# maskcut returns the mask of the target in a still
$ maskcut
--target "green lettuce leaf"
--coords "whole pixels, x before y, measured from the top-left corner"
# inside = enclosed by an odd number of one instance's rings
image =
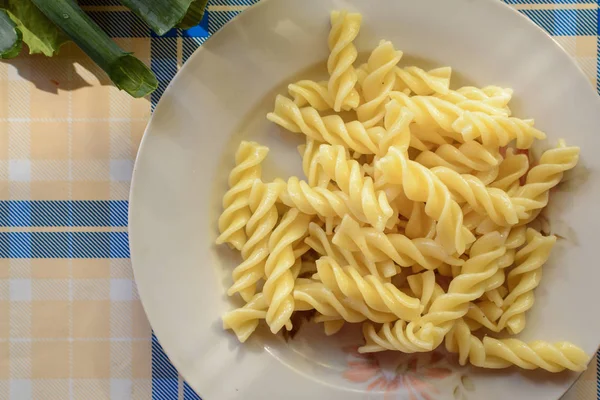
[[[149,25],[151,29],[159,35],[163,35],[178,25],[182,27],[189,28],[198,24],[202,18],[208,0],[120,0],[122,4],[129,8],[144,21]]]
[[[198,25],[201,21],[204,15],[207,6],[208,0],[194,0],[190,5],[187,12],[182,20],[179,22],[178,27],[184,29],[188,29]]]
[[[107,73],[115,85],[135,97],[142,97],[150,93],[158,87],[158,81],[149,68],[138,59],[123,50],[88,16],[82,10],[73,0],[32,0],[35,5],[53,22],[57,25],[100,67]]]
[[[22,35],[20,31],[5,11],[0,9],[0,59],[6,59],[16,57],[20,52],[22,48]]]
[[[34,54],[41,53],[47,56],[52,56],[58,53],[61,46],[70,39],[53,23],[29,0],[3,0],[0,8],[5,8],[7,12],[18,28],[22,33],[23,40],[29,47],[30,54]]]

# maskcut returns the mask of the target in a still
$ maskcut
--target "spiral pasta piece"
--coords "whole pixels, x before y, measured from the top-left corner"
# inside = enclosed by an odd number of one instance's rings
[[[530,213],[533,211],[543,209],[548,203],[549,195],[549,191],[560,183],[565,172],[575,167],[579,159],[579,155],[580,151],[579,147],[567,147],[564,141],[561,140],[556,148],[545,151],[542,155],[538,164],[529,171],[525,184],[516,191],[513,198],[513,202],[524,207],[526,211]]]
[[[458,145],[442,144],[434,151],[422,151],[414,160],[428,168],[441,166],[449,168],[461,174],[473,173],[473,171],[484,172],[500,165],[502,158],[498,152],[489,149],[475,141],[471,141]]]
[[[415,335],[423,346],[421,351],[429,351],[436,347],[442,342],[444,337],[452,328],[456,320],[464,317],[467,313],[471,302],[482,296],[485,291],[485,281],[495,274],[498,269],[498,259],[503,256],[506,251],[504,244],[506,237],[497,232],[493,232],[480,238],[472,245],[470,257],[461,267],[461,273],[452,280],[446,294],[442,294],[433,301],[427,314],[418,319],[407,324],[404,329],[406,334],[410,333]],[[393,332],[399,332],[395,327]]]
[[[322,322],[324,327],[324,331],[327,336],[331,336],[339,332],[343,327],[345,323],[343,319],[336,317],[330,317],[321,315],[317,315],[314,319],[314,322],[318,323]]]
[[[539,233],[532,229],[527,229],[527,245],[517,252],[515,268],[509,273],[508,278],[509,292],[503,302],[504,312],[498,323],[498,328],[502,330],[505,326],[511,334],[517,334],[521,332],[525,325],[525,312],[533,306],[534,302],[534,291],[538,286],[542,277],[542,266],[548,259],[552,248],[556,242],[556,237],[552,236],[544,237]]]
[[[413,298],[401,292],[397,287],[390,283],[381,281],[378,277],[372,275],[362,276],[357,270],[352,267],[348,267],[342,268],[334,259],[327,257],[322,257],[317,262],[317,269],[321,280],[327,288],[341,296],[342,295],[356,302],[363,302],[370,308],[377,311],[395,314],[397,318],[409,321],[413,320],[420,316],[422,308],[419,299]]]
[[[355,121],[347,123],[338,115],[320,116],[317,110],[311,107],[300,108],[291,100],[278,94],[275,103],[274,111],[266,115],[268,120],[275,123],[292,132],[298,133],[302,133],[314,140],[327,143],[334,145],[343,145],[356,152],[362,154],[376,154],[378,150],[377,146],[370,134],[361,122]]]
[[[509,88],[504,88],[492,85],[481,88],[478,88],[471,86],[462,87],[456,90],[457,93],[467,99],[481,102],[496,108],[503,108],[508,106],[508,104],[512,98],[513,90]]]
[[[507,105],[511,99],[513,91],[510,89],[505,89],[498,87],[491,86],[481,89],[470,87],[462,87],[455,91],[451,90],[444,94],[435,96],[452,103],[455,104],[465,110],[470,111],[477,111],[492,115],[499,115],[510,116],[511,112]]]
[[[399,351],[405,353],[425,352],[431,350],[430,343],[433,340],[434,330],[433,324],[428,324],[422,327],[419,332],[419,337],[415,334],[413,325],[400,320],[394,323],[384,323],[378,332],[370,322],[363,323],[363,335],[366,343],[358,349],[359,353],[371,353],[389,350],[394,351]]]
[[[515,339],[510,338],[504,339],[497,339],[490,337],[484,337],[483,342],[487,360],[495,359],[508,362],[521,368],[530,370],[540,368],[550,372],[559,372],[564,370],[579,371],[584,371],[589,361],[589,356],[580,348],[568,342],[549,343],[544,341],[535,341],[528,343]]]
[[[265,263],[265,274],[267,278],[263,288],[263,292],[269,304],[266,320],[273,334],[277,333],[289,321],[294,308],[293,290],[295,278],[292,273],[291,269],[296,260],[293,248],[294,243],[302,239],[306,234],[311,217],[301,213],[296,209],[290,209],[283,217],[279,224],[271,234],[268,245],[269,255]]]
[[[348,195],[349,199],[349,206],[353,214],[361,216],[360,220],[365,220],[379,231],[383,231],[394,213],[384,192],[380,191],[375,191],[373,181],[371,177],[365,177],[359,163],[354,160],[348,160],[345,149],[341,146],[321,145],[319,152],[319,163],[323,168],[326,174],[333,179],[344,193]]]
[[[584,371],[590,358],[583,350],[568,342],[551,343],[543,341],[535,341],[528,343],[515,339],[496,339],[488,336],[484,337],[483,341],[472,335],[470,329],[464,321],[457,321],[454,328],[446,337],[446,348],[451,352],[459,352],[459,364],[464,365],[468,361],[475,366],[494,369],[505,368],[515,365],[521,368],[531,370],[540,368],[550,372],[560,372],[566,369],[573,371]]]
[[[227,312],[222,316],[223,326],[224,329],[230,329],[234,332],[241,343],[245,342],[257,328],[260,320],[264,320],[267,314],[268,304],[263,293],[256,293],[243,307]],[[293,325],[289,321],[286,325],[287,330],[291,330]],[[299,266],[299,262],[297,260],[295,267]]]
[[[360,227],[357,221],[353,220],[350,216],[346,216],[342,220],[332,240],[334,244],[354,252],[361,252],[366,255],[368,259],[376,262],[390,259],[400,266],[405,267],[419,265],[426,269],[433,270],[443,263],[453,265],[463,265],[463,259],[448,255],[442,246],[434,240],[428,239],[416,239],[412,240],[401,234],[386,234],[369,227]]]
[[[327,111],[333,109],[333,100],[329,93],[328,85],[328,81],[317,82],[310,80],[301,80],[288,86],[288,92],[296,105],[300,107],[309,106],[319,111]]]
[[[445,293],[439,284],[436,283],[435,275],[434,271],[425,271],[407,277],[407,281],[410,289],[420,300],[421,305],[423,308],[423,314],[427,313],[433,301],[438,297]]]
[[[507,237],[505,244],[507,251],[505,255],[499,260],[499,270],[496,275],[489,279],[488,278],[485,296],[497,307],[501,307],[504,303],[504,299],[509,291],[503,286],[506,279],[506,275],[504,269],[513,265],[516,257],[516,249],[522,246],[526,241],[526,232],[527,228],[524,226],[514,226],[511,230]],[[484,324],[488,328],[498,333],[502,328],[494,327]]]
[[[385,116],[384,121],[385,133],[379,142],[379,155],[382,156],[386,155],[391,147],[394,146],[404,150],[405,152],[408,151],[408,147],[414,145],[412,138],[411,132],[409,127],[414,118],[414,114],[406,108],[401,107],[397,101],[391,100],[385,105]]]
[[[383,120],[385,113],[385,104],[389,98],[389,94],[392,90],[396,82],[396,74],[394,70],[403,55],[402,51],[397,51],[391,42],[387,41],[381,41],[371,54],[366,65],[365,76],[361,83],[361,90],[364,101],[356,110],[358,119],[367,127],[371,127],[376,125]]]
[[[223,326],[224,329],[231,329],[235,334],[240,342],[244,343],[256,329],[260,320],[266,318],[266,312],[268,305],[262,293],[257,293],[249,302],[242,307],[228,312],[222,316]]]
[[[489,186],[500,189],[512,195],[517,191],[520,185],[520,180],[526,175],[529,170],[529,159],[527,155],[522,153],[516,153],[512,148],[506,149],[506,154],[499,166],[499,170],[498,175],[494,181]]]
[[[251,213],[248,203],[250,191],[255,180],[261,178],[261,164],[268,154],[269,149],[254,142],[242,141],[236,153],[235,158],[236,165],[231,172],[229,176],[229,189],[223,198],[223,206],[224,210],[218,221],[218,225],[220,234],[216,241],[216,244],[229,243],[238,250],[241,250],[247,239],[244,229],[250,217]]]
[[[402,92],[407,89],[419,96],[425,96],[437,93],[445,94],[449,91],[449,87],[452,70],[450,67],[443,67],[434,69],[427,71],[417,67],[411,66],[412,67],[394,68],[398,78],[393,90]]]
[[[466,201],[475,211],[483,215],[488,215],[491,220],[496,224],[500,226],[509,226],[517,224],[519,220],[519,216],[523,217],[524,213],[520,207],[516,207],[507,193],[497,188],[489,188],[475,176],[467,174],[460,174],[450,168],[444,167],[435,167],[430,170],[440,179],[443,184],[455,194],[457,199]]]
[[[249,239],[242,248],[241,253],[243,262],[232,270],[233,284],[226,293],[231,296],[239,292],[244,300],[249,301],[255,295],[257,282],[264,277],[265,262],[269,254],[268,242],[271,234],[277,222],[279,215],[275,204],[281,190],[280,186],[276,184],[266,184],[258,180],[254,181],[249,198],[249,206],[252,214],[247,223],[245,229]]]
[[[315,310],[324,316],[334,319],[342,319],[347,322],[354,323],[362,322],[368,319],[377,323],[389,322],[397,319],[396,315],[389,313],[382,313],[371,309],[362,302],[354,302],[343,296],[337,296],[321,282],[306,280],[297,280],[293,293],[296,304],[296,311]]]
[[[474,140],[480,138],[481,142],[486,146],[495,147],[502,147],[516,139],[516,146],[520,149],[526,149],[530,148],[535,139],[546,139],[546,134],[535,128],[533,120],[527,120],[499,115],[490,115],[480,112],[465,111],[452,125],[453,130],[462,134],[464,141]]]
[[[428,314],[422,317],[421,323],[431,322],[438,326],[452,322],[465,314],[468,303],[482,296],[487,286],[487,280],[493,276],[499,270],[499,262],[506,253],[505,243],[507,234],[502,235],[498,232],[492,232],[481,237],[471,246],[469,259],[462,265],[460,274],[451,281],[447,293],[437,298],[433,303]],[[447,332],[450,329],[443,329]]]
[[[431,126],[421,125],[415,123],[411,125],[411,146],[420,151],[424,151],[433,150],[438,147],[447,144],[451,144],[455,142],[454,138],[459,136],[453,133],[449,135],[440,128]],[[462,139],[460,139],[461,143]]]
[[[338,263],[342,265],[347,265],[353,267],[362,276],[371,274],[381,279],[385,279],[395,275],[399,272],[398,267],[392,262],[369,262],[363,253],[354,253],[344,248],[339,247],[332,242],[332,236],[328,235],[316,222],[309,225],[309,234],[305,241],[308,245],[320,255],[330,257]]]
[[[470,303],[468,311],[464,318],[465,320],[470,322],[473,325],[477,324],[488,329],[493,332],[499,332],[497,322],[503,313],[503,309],[491,301],[479,301]],[[474,327],[470,327],[471,331],[475,330]]]
[[[400,105],[409,109],[414,115],[415,123],[421,127],[429,131],[439,128],[442,130],[436,132],[443,137],[447,137],[460,142],[466,142],[462,135],[452,127],[453,125],[465,111],[456,105],[436,97],[424,96],[409,96],[402,92],[394,91],[390,93],[390,99],[398,101]]]
[[[273,182],[281,188],[280,195],[280,199],[282,203],[289,207],[294,207],[299,209],[302,213],[310,215],[317,215],[324,218],[342,217],[351,211],[348,207],[349,197],[340,191],[332,191],[326,188],[320,187],[311,187],[306,181],[302,181],[295,177],[292,177],[286,182],[278,178]]]
[[[327,187],[331,179],[325,174],[323,169],[318,162],[319,148],[322,143],[309,138],[307,138],[305,146],[301,149],[302,157],[302,165],[304,173],[307,178],[308,184],[313,187],[317,186],[320,187]]]
[[[357,80],[357,74],[353,66],[358,54],[357,50],[353,42],[359,32],[362,20],[362,15],[357,13],[352,13],[333,11],[331,14],[331,29],[328,41],[330,53],[327,64],[327,67],[330,78],[328,84],[329,93],[333,100],[333,108],[337,113],[344,109],[353,109],[357,107],[359,103],[359,96],[355,87]]]
[[[425,213],[425,204],[421,202],[415,202],[405,228],[404,232],[407,237],[411,239],[423,238],[432,239],[434,238],[436,230],[436,222]]]
[[[472,242],[473,236],[463,225],[463,215],[459,205],[452,197],[450,192],[437,176],[424,166],[411,160],[398,147],[391,147],[386,156],[379,160],[377,167],[381,171],[386,182],[397,184],[401,184],[406,195],[412,201],[425,202],[425,213],[437,222],[436,229],[438,239],[450,254],[456,252],[460,254],[464,253],[468,242]]]
[[[468,362],[475,366],[495,369],[506,368],[512,365],[510,362],[497,358],[493,359],[487,357],[485,348],[481,340],[472,334],[470,329],[465,320],[461,318],[455,322],[454,326],[448,333],[445,338],[445,344],[446,350],[452,353],[458,353],[459,357],[459,364],[464,366]]]

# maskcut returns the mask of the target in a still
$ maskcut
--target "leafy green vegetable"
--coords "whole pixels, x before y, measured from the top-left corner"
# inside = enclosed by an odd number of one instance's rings
[[[185,26],[190,27],[196,25],[200,22],[207,2],[206,0],[120,0],[123,4],[129,8],[143,20],[159,35],[163,35],[181,22],[185,20]]]
[[[22,32],[23,40],[29,47],[30,54],[42,53],[47,56],[52,56],[58,53],[60,47],[70,39],[53,23],[29,0],[4,0],[0,8],[5,8],[10,17],[16,24],[18,29]]]
[[[95,62],[106,72],[117,87],[136,97],[142,97],[150,93],[158,87],[158,82],[153,74],[146,65],[129,53],[125,52],[108,37],[95,22],[90,19],[73,0],[31,0],[48,19],[58,26]]]
[[[183,18],[178,25],[179,28],[186,29],[192,28],[200,23],[204,15],[207,6],[208,0],[194,0],[190,5],[186,14]]]
[[[22,48],[22,35],[20,31],[4,10],[0,10],[0,59],[6,59],[16,57],[20,52]]]

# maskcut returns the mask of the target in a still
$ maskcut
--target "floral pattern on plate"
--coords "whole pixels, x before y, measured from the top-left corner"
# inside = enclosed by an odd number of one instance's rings
[[[342,349],[347,357],[347,367],[342,374],[346,380],[359,385],[370,394],[367,398],[390,400],[433,400],[439,398],[443,392],[447,397],[459,400],[468,400],[468,393],[476,389],[466,373],[467,369],[460,367],[445,352],[437,351],[426,353],[405,354],[388,352],[380,353],[362,354],[358,352],[358,346],[349,346]]]

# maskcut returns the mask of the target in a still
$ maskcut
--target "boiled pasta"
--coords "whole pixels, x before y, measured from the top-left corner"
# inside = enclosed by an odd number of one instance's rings
[[[494,369],[515,365],[524,369],[544,369],[551,372],[584,369],[590,357],[570,342],[525,342],[509,337],[526,329],[527,311],[534,306],[536,288],[542,284],[542,270],[557,239],[537,231],[532,227],[566,172],[577,166],[580,150],[561,141],[535,161],[528,150],[547,135],[534,127],[534,120],[515,118],[509,106],[513,89],[496,86],[451,88],[451,67],[426,69],[401,65],[403,53],[389,41],[381,40],[360,66],[354,67],[359,55],[354,43],[362,23],[361,14],[332,11],[326,80],[298,80],[287,87],[290,98],[278,94],[268,120],[291,132],[302,133],[304,144],[298,147],[304,177],[291,176],[264,181],[261,167],[269,149],[257,143],[244,141],[238,147],[218,223],[218,242],[241,252],[242,262],[231,271],[233,282],[226,294],[240,297],[246,304],[223,315],[223,326],[245,343],[263,320],[273,334],[297,329],[294,313],[310,312],[314,323],[322,323],[325,335],[334,335],[354,324],[361,324],[364,340],[358,352],[400,351],[406,353],[429,352],[444,344],[447,350],[458,354],[459,363]]]

